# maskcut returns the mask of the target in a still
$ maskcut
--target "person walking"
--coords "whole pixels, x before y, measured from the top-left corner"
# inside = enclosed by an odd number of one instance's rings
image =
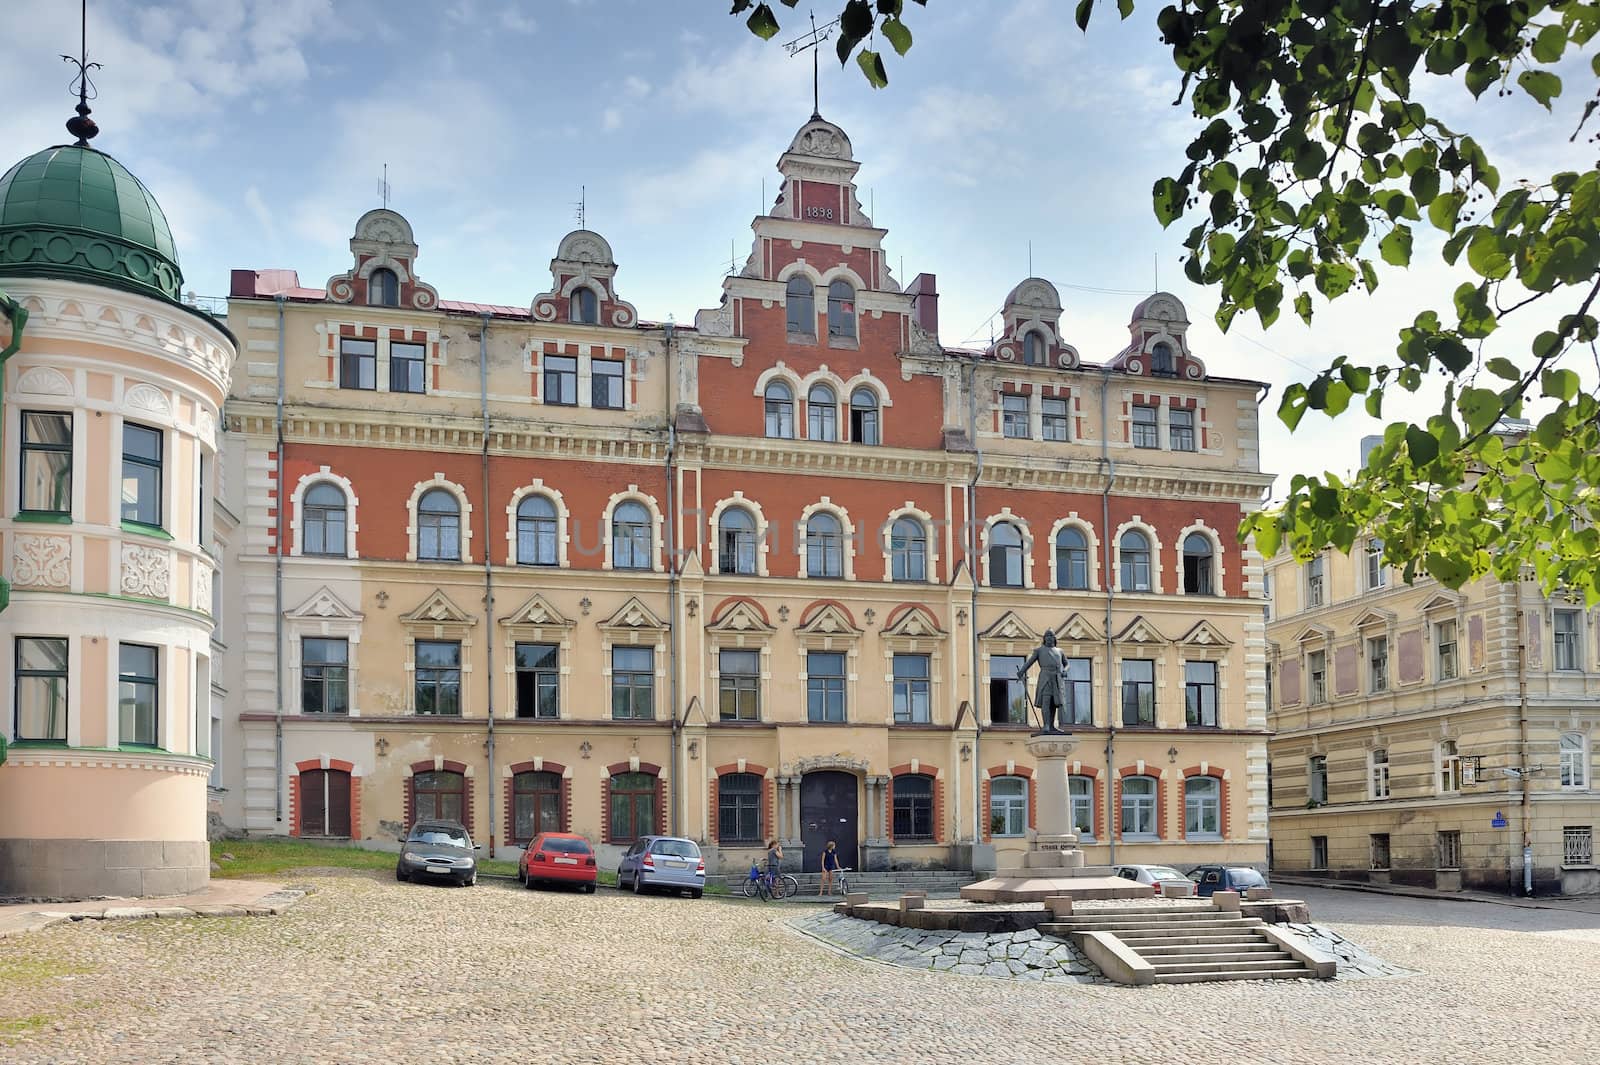
[[[782,852],[781,842],[774,839],[768,841],[766,862],[769,888],[775,891],[778,886],[778,879],[781,870]]]
[[[821,858],[821,878],[819,888],[819,897],[831,892],[833,887],[833,881],[835,874],[840,870],[840,865],[835,841],[830,840],[826,846]]]

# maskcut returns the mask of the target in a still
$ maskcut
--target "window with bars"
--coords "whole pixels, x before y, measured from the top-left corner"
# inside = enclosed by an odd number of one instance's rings
[[[1461,835],[1458,830],[1436,832],[1436,839],[1438,868],[1442,870],[1451,870],[1460,868],[1460,841]]]
[[[931,841],[934,837],[933,804],[933,779],[925,774],[908,774],[895,777],[892,784],[893,798],[893,833],[896,842]]]
[[[407,343],[393,342],[390,346],[390,391],[397,393],[422,393],[426,392],[424,346],[419,343]]]
[[[718,841],[724,844],[757,844],[763,840],[761,798],[763,780],[761,776],[750,773],[730,773],[719,777],[717,790]]]
[[[758,721],[760,693],[760,652],[756,650],[720,650],[718,659],[719,677],[719,719],[725,721]]]
[[[1563,830],[1563,865],[1570,867],[1576,866],[1587,867],[1594,865],[1593,830],[1592,826],[1565,826]]]

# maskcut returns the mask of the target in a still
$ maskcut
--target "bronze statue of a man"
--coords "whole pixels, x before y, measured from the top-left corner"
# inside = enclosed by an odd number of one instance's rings
[[[1041,713],[1043,734],[1058,734],[1064,732],[1065,728],[1057,728],[1055,721],[1058,714],[1062,727],[1069,723],[1064,684],[1065,657],[1056,647],[1057,642],[1053,630],[1047,630],[1043,636],[1041,645],[1033,650],[1018,671],[1018,679],[1026,683],[1026,673],[1030,666],[1037,662],[1039,670],[1035,701]]]

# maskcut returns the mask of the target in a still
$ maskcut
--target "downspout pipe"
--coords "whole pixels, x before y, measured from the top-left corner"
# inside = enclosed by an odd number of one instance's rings
[[[978,364],[975,356],[969,364],[967,379],[968,419],[969,438],[975,457],[973,472],[966,491],[966,529],[963,536],[969,571],[970,585],[971,699],[974,721],[972,771],[973,847],[982,843],[981,775],[982,771],[981,742],[983,731],[981,692],[978,610],[981,539],[978,530],[978,487],[983,471],[983,454],[977,431],[977,410],[976,381]]]
[[[487,689],[487,731],[485,747],[489,775],[486,782],[489,835],[488,856],[494,858],[497,844],[495,791],[497,779],[496,770],[495,697],[497,681],[494,665],[495,619],[491,537],[489,533],[491,509],[489,505],[490,493],[488,374],[487,340],[491,318],[487,312],[481,316],[480,341],[480,395],[482,420],[481,443],[481,464],[483,512],[483,536],[482,545],[485,594]]]
[[[20,348],[24,329],[29,317],[29,311],[4,293],[0,291],[0,312],[11,324],[11,338],[0,351],[0,426],[3,426],[5,369],[5,364]],[[0,575],[0,613],[9,605],[10,583]],[[0,762],[4,761],[5,743],[0,733]],[[0,432],[0,456],[3,456],[4,432]]]
[[[1107,728],[1105,750],[1106,784],[1108,864],[1116,865],[1117,812],[1110,809],[1115,793],[1116,770],[1115,755],[1115,740],[1117,724],[1117,704],[1115,699],[1113,610],[1115,597],[1114,569],[1112,559],[1115,544],[1112,539],[1109,500],[1115,481],[1116,472],[1109,448],[1109,394],[1111,368],[1108,363],[1101,366],[1101,462],[1105,479],[1102,495],[1102,575],[1105,609],[1106,677],[1106,702]]]
[[[667,382],[665,393],[667,444],[664,466],[667,519],[664,532],[664,548],[667,566],[668,620],[668,676],[670,715],[671,772],[669,802],[671,835],[680,835],[680,797],[686,793],[680,774],[681,720],[679,713],[679,629],[678,621],[679,573],[676,529],[678,518],[675,479],[675,459],[676,439],[674,409],[675,366],[673,356],[675,325],[669,321],[662,326]]]
[[[284,579],[283,560],[286,547],[284,540],[285,497],[284,415],[286,365],[285,332],[285,297],[281,294],[275,297],[277,325],[277,368],[275,426],[276,531],[274,553],[275,706],[274,725],[274,809],[276,822],[283,822],[284,742],[283,738],[284,666]]]
[[[1522,847],[1521,851],[1523,895],[1530,897],[1534,894],[1531,840],[1532,820],[1531,797],[1532,784],[1529,754],[1528,692],[1527,685],[1527,621],[1524,609],[1519,605],[1516,611],[1518,629],[1517,662],[1519,701],[1519,750],[1520,766]],[[1516,593],[1520,597],[1520,585]]]

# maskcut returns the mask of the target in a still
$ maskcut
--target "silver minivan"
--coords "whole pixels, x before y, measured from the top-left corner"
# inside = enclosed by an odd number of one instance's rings
[[[645,836],[637,840],[624,854],[618,867],[618,889],[631,888],[637,895],[656,888],[690,892],[692,898],[701,898],[705,884],[705,864],[697,844],[691,839],[662,836]]]

